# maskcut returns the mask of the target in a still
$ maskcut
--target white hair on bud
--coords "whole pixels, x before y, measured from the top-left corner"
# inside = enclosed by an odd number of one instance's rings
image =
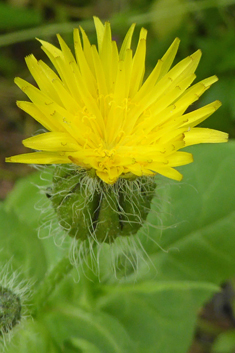
[[[2,290],[10,293],[8,294],[19,300],[19,316],[14,323],[6,324],[6,326],[0,329],[0,351],[4,353],[8,346],[11,341],[13,336],[19,328],[21,328],[25,321],[31,317],[28,303],[30,298],[32,294],[32,287],[34,283],[32,280],[22,279],[22,273],[18,270],[13,271],[11,260],[3,265],[0,272],[0,296]]]

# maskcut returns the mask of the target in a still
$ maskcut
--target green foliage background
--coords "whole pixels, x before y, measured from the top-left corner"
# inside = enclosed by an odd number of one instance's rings
[[[0,95],[1,99],[0,140],[1,159],[0,163],[0,195],[2,199],[0,210],[0,264],[11,262],[13,270],[20,270],[22,278],[33,279],[35,289],[43,280],[47,271],[62,257],[65,251],[55,245],[52,238],[38,239],[39,212],[34,206],[43,198],[35,184],[42,185],[43,181],[26,166],[4,164],[4,157],[26,151],[21,146],[21,139],[29,136],[41,127],[15,107],[15,100],[25,98],[12,82],[16,75],[31,81],[23,58],[33,52],[38,59],[46,61],[35,36],[56,43],[55,34],[60,33],[72,48],[72,29],[81,24],[94,43],[96,39],[92,18],[93,14],[111,22],[114,38],[120,43],[132,21],[137,23],[135,42],[141,25],[148,29],[147,54],[147,71],[150,71],[176,36],[180,37],[181,43],[176,62],[200,48],[204,53],[197,72],[199,80],[214,74],[219,77],[219,82],[209,89],[193,108],[201,106],[217,99],[222,100],[223,106],[205,122],[205,126],[228,132],[231,140],[227,145],[204,145],[191,148],[196,159],[193,164],[183,167],[184,180],[180,184],[161,179],[148,221],[157,227],[151,228],[148,238],[144,229],[137,235],[149,257],[140,262],[138,270],[118,268],[116,278],[109,272],[110,260],[105,246],[100,261],[100,277],[80,270],[80,281],[75,283],[78,274],[75,270],[60,285],[35,321],[28,320],[18,328],[6,352],[14,353],[16,345],[19,353],[46,352],[122,353],[126,352],[147,353],[172,353],[195,352],[232,353],[235,346],[235,334],[231,327],[227,333],[210,326],[214,342],[191,347],[199,312],[212,295],[220,290],[220,285],[235,278],[235,144],[232,140],[235,136],[235,0],[98,0],[52,0],[48,1],[10,0],[0,2]]]

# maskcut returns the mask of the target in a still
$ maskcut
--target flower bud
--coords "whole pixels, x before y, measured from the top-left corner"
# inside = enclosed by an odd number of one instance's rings
[[[51,197],[52,203],[57,215],[61,227],[72,237],[83,240],[91,237],[100,243],[104,242],[111,243],[119,236],[128,236],[136,233],[143,224],[148,214],[156,186],[154,178],[148,177],[143,177],[132,179],[127,179],[121,178],[113,185],[108,185],[96,176],[77,168],[73,168],[66,166],[60,166],[55,168]]]
[[[20,298],[10,290],[1,286],[0,287],[0,330],[1,334],[6,333],[14,327],[19,321],[21,317],[21,305]]]
[[[92,227],[93,225],[90,218],[90,215],[95,213],[95,211],[98,206],[97,194],[92,194],[81,188],[81,182],[83,175],[78,173],[77,169],[71,169],[66,166],[64,167],[56,167],[53,179],[52,197],[51,198],[53,206],[57,214],[61,227],[67,231],[70,236],[84,240],[88,237],[89,233],[93,231]]]

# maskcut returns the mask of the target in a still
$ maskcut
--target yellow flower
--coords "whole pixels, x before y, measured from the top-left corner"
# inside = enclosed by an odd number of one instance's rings
[[[6,158],[8,162],[44,164],[73,164],[88,170],[93,170],[100,179],[109,184],[114,184],[119,177],[138,176],[151,176],[158,173],[176,180],[181,180],[182,176],[174,167],[184,165],[193,161],[192,154],[178,150],[193,144],[227,142],[227,133],[204,128],[194,128],[222,105],[219,101],[215,101],[195,111],[185,113],[188,107],[194,102],[218,79],[215,75],[189,87],[196,78],[195,72],[201,56],[201,50],[197,51],[170,69],[179,45],[179,38],[175,40],[148,77],[144,81],[147,31],[141,28],[138,44],[134,54],[131,48],[131,41],[135,25],[130,26],[119,52],[116,42],[112,40],[110,24],[106,22],[104,26],[101,21],[94,17],[98,41],[98,48],[90,43],[83,28],[74,30],[75,58],[61,37],[58,35],[61,50],[47,42],[41,41],[43,50],[56,68],[58,75],[42,61],[37,61],[32,54],[26,58],[27,65],[39,88],[37,88],[20,78],[15,79],[16,83],[32,102],[18,101],[17,105],[45,127],[49,131],[24,140],[23,145],[39,151]]]

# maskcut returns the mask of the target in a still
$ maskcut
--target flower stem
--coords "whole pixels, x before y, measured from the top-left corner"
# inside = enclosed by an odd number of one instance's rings
[[[73,268],[73,267],[68,257],[66,256],[59,261],[51,271],[47,274],[42,282],[39,286],[36,292],[35,292],[31,301],[33,305],[32,313],[31,314],[34,318],[39,314],[41,310],[46,304],[51,294],[53,293],[57,286],[64,278]]]

